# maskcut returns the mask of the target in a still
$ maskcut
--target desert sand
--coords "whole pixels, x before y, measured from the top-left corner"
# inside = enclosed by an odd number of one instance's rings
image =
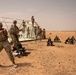
[[[12,64],[7,55],[5,51],[6,50],[2,50],[2,52],[0,52],[0,64],[4,66],[0,67],[0,75],[76,75],[76,42],[74,45],[70,44],[64,44],[64,43],[66,39],[66,38],[74,36],[76,39],[76,32],[74,31],[70,31],[66,32],[68,31],[63,32],[65,31],[58,32],[54,31],[56,32],[48,31],[50,32],[46,32],[46,37],[48,37],[46,38],[51,37],[52,41],[56,35],[58,35],[62,42],[60,43],[54,43],[55,46],[49,46],[45,45],[47,44],[47,39],[41,40],[43,41],[38,40],[35,42],[36,41],[22,42],[23,47],[25,47],[26,51],[31,52],[31,54],[30,55],[19,58],[15,57],[15,61],[17,65],[18,63],[18,67],[16,68],[12,67]]]

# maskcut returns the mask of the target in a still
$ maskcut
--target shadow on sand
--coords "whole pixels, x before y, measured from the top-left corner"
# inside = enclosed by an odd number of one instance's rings
[[[30,67],[31,65],[31,63],[18,63],[18,65],[17,63],[18,67],[25,67],[23,66]]]
[[[25,49],[28,51],[33,51],[37,49],[35,49]]]
[[[19,67],[26,67],[24,66],[28,67],[31,67],[31,63],[17,63],[17,67],[18,65],[17,69]],[[7,68],[14,67],[12,65],[6,66],[7,65],[2,65],[0,68]]]

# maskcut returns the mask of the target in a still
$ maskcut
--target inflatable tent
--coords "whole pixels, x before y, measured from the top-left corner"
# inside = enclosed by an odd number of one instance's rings
[[[19,32],[20,37],[19,35],[19,41],[26,41],[35,40],[36,39],[34,27],[37,27],[38,25],[35,21],[34,25],[35,26],[33,26],[31,21],[29,20],[28,19],[25,23],[25,26],[21,25],[19,28],[23,30]]]

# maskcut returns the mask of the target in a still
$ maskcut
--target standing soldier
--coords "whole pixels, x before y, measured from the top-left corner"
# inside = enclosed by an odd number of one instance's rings
[[[32,26],[34,27],[35,20],[33,15],[31,18]]]
[[[36,36],[37,27],[35,25],[34,29],[35,35]]]
[[[25,21],[23,19],[22,26],[23,24],[22,32],[25,33],[26,25],[25,26]]]
[[[30,30],[28,26],[27,31],[27,38],[30,37]]]
[[[38,26],[36,33],[36,41],[38,38],[38,36],[41,41],[42,37],[42,29],[39,27]]]
[[[4,48],[7,53],[7,54],[9,57],[9,58],[13,64],[14,67],[17,67],[17,65],[15,64],[13,55],[11,51],[11,46],[8,41],[8,34],[6,29],[2,28],[3,26],[3,25],[0,21],[0,52],[1,52],[3,48]]]
[[[45,29],[43,29],[42,36],[43,39],[46,39],[46,34]]]
[[[32,39],[35,35],[34,28],[34,26],[35,20],[33,15],[31,18],[32,25],[31,34]]]
[[[26,21],[23,20],[22,23],[22,27],[23,25],[22,30],[22,35],[23,37],[27,36],[27,34],[26,30],[27,32]]]
[[[19,42],[18,36],[19,30],[19,29],[16,24],[17,24],[17,21],[15,19],[13,22],[13,26],[12,24],[11,27],[9,31],[10,35],[12,39],[13,44],[14,46],[18,44]]]

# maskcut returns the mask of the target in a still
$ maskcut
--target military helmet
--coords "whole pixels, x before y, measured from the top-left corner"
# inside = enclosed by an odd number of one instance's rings
[[[3,25],[0,21],[0,25],[2,28]]]
[[[31,17],[34,18],[34,16]]]
[[[14,19],[13,24],[16,24],[17,22],[17,20],[15,20]]]
[[[22,22],[23,23],[25,23],[24,19]]]

